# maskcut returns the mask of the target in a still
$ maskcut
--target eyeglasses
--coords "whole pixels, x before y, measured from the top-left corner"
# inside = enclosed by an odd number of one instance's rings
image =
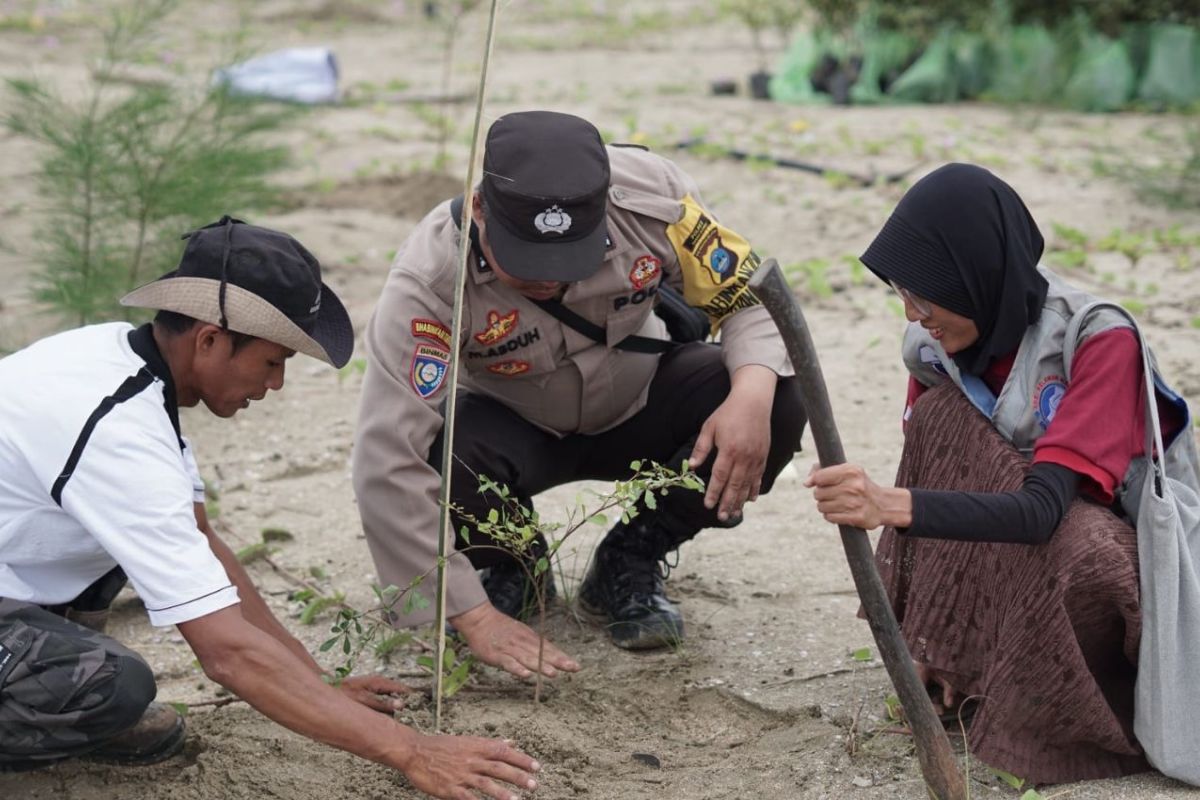
[[[889,284],[900,297],[914,308],[921,318],[929,318],[933,313],[933,308],[931,303],[923,298],[917,296],[899,285],[893,280],[889,280]]]

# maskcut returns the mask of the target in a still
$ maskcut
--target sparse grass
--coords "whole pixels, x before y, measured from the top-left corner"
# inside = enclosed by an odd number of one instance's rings
[[[1127,152],[1111,152],[1105,157],[1098,157],[1092,164],[1093,172],[1100,176],[1117,178],[1132,185],[1142,199],[1172,208],[1187,209],[1200,209],[1200,110],[1180,117],[1178,137],[1169,134],[1170,125],[1157,123],[1147,127],[1146,136],[1149,141],[1164,144],[1163,153],[1153,162],[1141,158],[1131,159]]]

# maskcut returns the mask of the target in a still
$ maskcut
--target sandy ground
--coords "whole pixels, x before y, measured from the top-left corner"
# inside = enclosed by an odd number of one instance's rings
[[[453,731],[510,736],[546,764],[541,798],[925,798],[910,739],[882,718],[890,687],[879,661],[855,662],[850,653],[875,644],[862,620],[835,529],[820,520],[799,480],[814,457],[807,434],[804,453],[735,531],[709,532],[685,547],[668,585],[686,613],[690,634],[677,650],[644,655],[617,651],[599,630],[558,607],[548,625],[555,640],[585,665],[581,674],[558,681],[538,707],[529,689],[485,668],[448,704],[447,725]],[[653,4],[512,0],[503,8],[486,113],[548,107],[589,117],[608,135],[644,140],[664,150],[687,136],[868,174],[909,169],[915,177],[946,160],[975,160],[998,171],[1019,189],[1054,247],[1056,223],[1080,229],[1094,242],[1114,230],[1148,236],[1147,252],[1137,260],[1098,248],[1069,277],[1095,292],[1136,303],[1166,372],[1189,396],[1200,399],[1200,289],[1192,274],[1200,248],[1155,243],[1156,230],[1200,234],[1197,216],[1141,204],[1128,184],[1101,175],[1097,163],[1152,163],[1179,150],[1182,120],[1171,116],[1093,116],[982,106],[835,109],[788,107],[707,93],[711,79],[746,76],[756,66],[744,30],[715,19],[709,2]],[[440,31],[401,3],[316,4],[279,1],[248,5],[255,35],[267,46],[329,44],[340,57],[344,84],[360,96],[396,80],[406,87],[367,103],[313,110],[288,135],[298,162],[283,178],[295,190],[295,208],[256,221],[294,232],[318,254],[361,331],[382,283],[391,253],[428,207],[459,190],[472,114],[465,103],[452,107],[449,176],[432,171],[437,147],[424,112],[401,98],[437,92]],[[679,152],[676,159],[695,176],[716,213],[789,267],[819,348],[847,454],[885,482],[896,469],[904,378],[898,356],[902,311],[885,289],[850,266],[901,194],[903,185],[859,188],[795,171]],[[374,572],[359,527],[347,470],[360,378],[297,359],[283,391],[226,422],[192,410],[183,419],[219,501],[219,521],[234,546],[252,544],[264,527],[285,528],[296,540],[277,545],[272,561],[299,576],[321,567],[324,587],[365,608]],[[173,800],[279,797],[337,800],[416,796],[398,774],[299,738],[239,704],[193,710],[186,754],[158,767],[132,770],[78,764],[0,780],[4,798],[169,798]],[[30,177],[37,151],[27,142],[0,133],[0,348],[11,350],[58,325],[28,298],[37,202]],[[0,30],[0,75],[37,74],[66,86],[77,84],[98,44],[81,4],[32,33]],[[219,697],[174,629],[151,629],[136,596],[119,598],[112,633],[144,653],[159,675],[161,700],[199,703]],[[235,18],[232,3],[195,4],[163,49],[203,66],[209,34]],[[1191,797],[1191,791],[1153,774],[1049,789],[1058,796],[1085,798]],[[314,649],[326,636],[328,619],[301,626],[287,580],[260,561],[250,568],[278,614]],[[454,91],[473,90],[484,17],[465,20],[454,65]],[[599,531],[571,540],[563,565],[573,580],[580,574]],[[1019,796],[973,763],[973,795]],[[581,486],[575,484],[537,498],[544,515],[570,505]],[[428,704],[417,700],[401,717],[424,729],[432,723]],[[414,674],[413,653],[365,668]]]

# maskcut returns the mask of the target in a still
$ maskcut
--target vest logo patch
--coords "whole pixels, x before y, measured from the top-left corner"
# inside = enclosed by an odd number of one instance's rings
[[[927,345],[922,345],[919,350],[919,356],[921,361],[929,366],[942,375],[948,376],[948,372],[933,348]]]
[[[451,347],[451,336],[449,328],[439,322],[433,320],[417,318],[411,321],[411,330],[414,337],[430,339],[441,344],[447,349]]]
[[[1044,431],[1057,413],[1061,401],[1067,390],[1066,382],[1059,375],[1051,375],[1044,378],[1038,383],[1033,395],[1034,415]]]
[[[508,360],[487,365],[487,369],[493,373],[507,377],[511,377],[519,375],[529,371],[531,367],[529,362],[521,360]]]
[[[516,327],[519,317],[518,311],[514,309],[504,315],[494,310],[489,310],[487,314],[487,325],[483,331],[474,335],[475,340],[485,346],[494,344],[509,335]]]
[[[629,278],[634,288],[640,290],[661,274],[661,260],[649,253],[638,258],[629,274]]]
[[[431,345],[417,344],[412,363],[410,376],[412,385],[414,389],[420,397],[427,398],[433,395],[443,383],[448,371],[450,355],[448,350]]]

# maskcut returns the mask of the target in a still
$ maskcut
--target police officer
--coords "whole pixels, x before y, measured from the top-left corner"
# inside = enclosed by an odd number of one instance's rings
[[[515,796],[502,783],[531,790],[536,763],[503,741],[421,735],[390,717],[406,687],[382,676],[350,677],[338,689],[323,682],[321,667],[275,618],[230,548],[214,533],[204,513],[202,482],[189,444],[180,431],[178,409],[203,403],[218,416],[229,417],[283,385],[286,361],[297,351],[341,367],[353,351],[353,330],[341,301],[321,281],[318,261],[289,235],[226,218],[191,235],[177,270],[130,293],[123,304],[159,310],[154,322],[135,329],[125,322],[91,325],[48,337],[0,361],[0,610],[0,771],[29,770],[77,756],[125,764],[150,764],[171,757],[184,742],[184,720],[168,705],[154,703],[155,676],[139,655],[102,633],[108,606],[127,579],[136,588],[154,626],[176,626],[208,675],[267,716],[297,732],[402,770],[418,788],[443,798],[478,790],[497,799]]]
[[[477,491],[480,473],[504,485],[527,507],[536,493],[571,480],[627,478],[633,458],[678,466],[686,457],[708,482],[705,493],[679,489],[607,533],[579,592],[584,607],[605,617],[615,645],[647,649],[679,641],[685,632],[679,610],[665,595],[661,568],[667,555],[704,528],[738,524],[743,504],[766,491],[797,449],[805,419],[786,353],[771,319],[745,284],[760,262],[747,241],[708,213],[691,178],[672,162],[636,147],[604,145],[594,125],[574,116],[544,110],[505,114],[487,132],[483,180],[470,198],[473,244],[460,331],[450,330],[459,242],[457,204],[447,201],[432,210],[401,245],[366,333],[368,363],[353,456],[354,483],[366,536],[383,583],[405,586],[436,563],[439,479],[446,373],[452,347],[463,365],[452,479],[455,505],[480,520],[500,501]],[[537,636],[516,619],[531,594],[527,573],[509,554],[459,541],[462,556],[448,560],[448,617],[478,657],[524,678],[537,666]],[[721,343],[668,344],[664,321],[652,311],[664,286],[671,286],[721,334]],[[579,665],[551,645],[543,669],[547,676]],[[431,618],[427,608],[403,618],[414,625]]]

